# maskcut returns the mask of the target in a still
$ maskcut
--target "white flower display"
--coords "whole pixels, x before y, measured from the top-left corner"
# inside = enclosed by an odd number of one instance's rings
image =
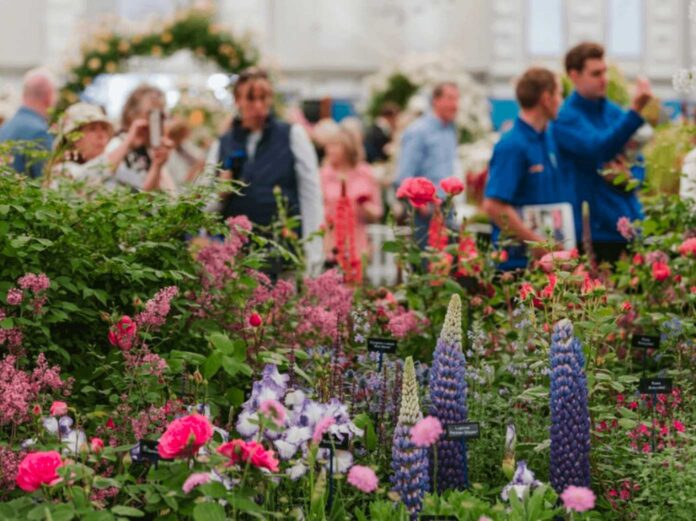
[[[458,85],[460,93],[460,103],[456,124],[460,130],[465,130],[475,139],[484,136],[492,130],[490,115],[490,107],[484,86],[479,83],[467,72],[460,54],[453,50],[440,53],[419,53],[408,55],[397,64],[385,67],[373,75],[368,76],[364,81],[365,87],[370,96],[386,89],[390,78],[396,74],[402,74],[414,84],[419,86],[419,91],[411,98],[406,110],[412,112],[414,116],[428,108],[431,93],[434,86],[440,82],[451,81]]]

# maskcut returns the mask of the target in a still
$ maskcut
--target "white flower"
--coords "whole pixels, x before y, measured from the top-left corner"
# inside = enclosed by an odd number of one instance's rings
[[[274,443],[275,446],[281,459],[286,460],[291,459],[297,451],[299,445],[293,444],[287,441],[283,440],[275,440]]]
[[[236,427],[238,432],[245,438],[249,438],[255,435],[258,431],[258,422],[259,418],[257,413],[251,413],[245,410],[239,415]]]
[[[44,428],[51,434],[56,435],[58,432],[58,420],[54,417],[43,417],[42,421]]]
[[[294,445],[298,445],[307,441],[311,438],[313,433],[311,429],[307,427],[292,426],[285,431],[284,436],[284,440],[289,443]]]
[[[285,398],[285,405],[289,407],[296,407],[302,405],[306,398],[306,396],[304,392],[300,390],[295,390],[297,391],[292,391],[287,394]]]
[[[291,480],[297,480],[305,474],[307,470],[307,466],[300,462],[298,462],[295,464],[286,471]]]
[[[70,431],[67,435],[63,437],[61,441],[65,444],[68,451],[73,454],[76,454],[83,450],[87,450],[87,439],[85,433],[80,430],[76,429]]]

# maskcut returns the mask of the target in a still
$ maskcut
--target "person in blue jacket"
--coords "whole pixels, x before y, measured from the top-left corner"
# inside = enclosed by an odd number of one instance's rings
[[[511,237],[518,243],[505,248],[508,253],[508,260],[499,266],[503,271],[525,267],[528,261],[525,242],[546,242],[545,238],[525,224],[520,214],[522,207],[532,205],[573,202],[573,175],[559,164],[558,152],[549,123],[555,119],[562,100],[562,90],[557,76],[546,68],[532,67],[523,74],[516,85],[516,97],[520,106],[520,112],[512,127],[496,144],[489,166],[489,176],[485,190],[483,209],[494,223],[493,240],[496,245],[503,236]],[[530,253],[538,258],[546,252],[542,245],[536,245]]]
[[[603,47],[596,43],[584,42],[569,50],[565,58],[565,69],[574,86],[574,90],[564,103],[554,126],[555,137],[562,157],[572,162],[576,176],[576,205],[575,209],[577,234],[581,238],[581,206],[584,200],[589,204],[592,249],[597,261],[615,262],[626,249],[626,241],[617,230],[617,220],[625,216],[632,221],[643,217],[642,208],[637,196],[637,187],[644,178],[646,169],[640,164],[628,165],[622,153],[631,137],[645,123],[640,113],[652,96],[649,83],[643,79],[639,79],[630,110],[624,110],[606,98],[608,79]]]

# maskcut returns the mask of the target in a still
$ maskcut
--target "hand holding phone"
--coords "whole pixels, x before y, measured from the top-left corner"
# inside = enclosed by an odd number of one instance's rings
[[[155,148],[161,146],[162,136],[162,112],[156,109],[149,112],[149,143],[151,147]]]

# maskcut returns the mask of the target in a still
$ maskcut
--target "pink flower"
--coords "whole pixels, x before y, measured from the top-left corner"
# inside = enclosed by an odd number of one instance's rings
[[[124,315],[116,325],[111,328],[108,334],[109,342],[113,345],[125,350],[131,349],[137,330],[137,325],[129,316]]]
[[[329,428],[336,423],[335,419],[331,415],[323,418],[316,424],[312,438],[313,442],[318,444],[321,440]]]
[[[40,405],[39,404],[35,404],[32,408],[32,414],[34,414],[36,416],[40,416],[42,412],[42,409]]]
[[[248,322],[253,327],[259,327],[262,323],[262,316],[255,312],[250,315]]]
[[[276,425],[280,427],[284,424],[286,417],[286,412],[284,407],[277,400],[271,399],[267,399],[260,403],[259,412],[268,417],[272,419]]]
[[[463,192],[465,188],[462,180],[455,176],[451,176],[441,181],[440,185],[446,194],[453,196],[455,196]]]
[[[60,455],[56,450],[44,452],[37,452],[26,455],[19,465],[16,480],[17,485],[23,490],[27,492],[32,492],[40,488],[42,484],[52,485],[61,480],[56,471],[63,463]]]
[[[668,264],[659,261],[652,264],[652,275],[654,280],[661,282],[668,278],[671,274],[671,270]]]
[[[378,479],[374,471],[368,467],[359,465],[355,465],[350,468],[347,477],[347,482],[363,492],[370,493],[377,489],[378,483]]]
[[[16,288],[12,288],[8,291],[6,301],[10,305],[16,306],[21,304],[23,300],[23,294],[22,290]]]
[[[555,287],[557,283],[557,276],[552,273],[547,274],[548,281],[548,285],[541,290],[540,295],[543,298],[551,298],[553,295]]]
[[[674,429],[678,432],[685,432],[685,425],[681,422],[678,420],[674,420],[673,425]]]
[[[635,237],[635,230],[631,221],[627,217],[623,216],[618,219],[616,227],[621,236],[628,241]]]
[[[644,259],[642,255],[638,253],[637,253],[633,256],[632,263],[635,265],[641,265],[644,263]]]
[[[428,447],[435,443],[443,432],[442,424],[440,422],[436,417],[428,416],[419,421],[417,424],[412,427],[410,431],[411,435],[411,440],[417,447]]]
[[[176,419],[170,423],[165,432],[159,439],[158,452],[162,458],[169,459],[180,457],[186,457],[195,454],[199,448],[209,441],[213,434],[212,426],[207,418],[199,414],[193,414],[180,418]]]
[[[579,512],[583,512],[594,508],[596,497],[590,488],[573,486],[572,486],[567,487],[560,496],[566,508]]]
[[[624,301],[621,306],[621,310],[625,312],[628,312],[632,310],[632,305],[630,301]]]
[[[18,280],[18,285],[23,289],[28,289],[35,293],[38,293],[47,289],[50,287],[50,279],[43,273],[39,274],[27,273]]]
[[[530,295],[534,295],[534,288],[531,283],[527,282],[523,282],[520,287],[520,298],[522,301],[526,301],[527,297]]]
[[[54,401],[50,408],[50,412],[51,416],[62,416],[68,413],[68,407],[66,403],[61,401]]]
[[[239,463],[249,463],[259,468],[266,469],[272,472],[278,472],[279,468],[279,462],[273,450],[265,450],[260,443],[253,441],[249,442],[239,439],[234,439],[218,447],[217,452],[224,456],[229,457],[229,462],[225,465],[230,466]]]
[[[405,179],[397,190],[396,197],[400,199],[407,198],[413,207],[418,208],[424,207],[430,203],[435,203],[437,200],[436,193],[436,189],[433,183],[425,177],[413,177]]]
[[[151,327],[158,328],[164,324],[166,317],[170,310],[170,301],[177,295],[179,290],[176,286],[171,286],[162,289],[151,299],[146,302],[145,311],[136,315],[135,320],[140,327]]]
[[[694,237],[686,240],[679,246],[678,251],[680,255],[685,256],[692,255],[696,256],[696,237]]]
[[[205,484],[209,482],[211,478],[209,473],[193,473],[186,479],[182,487],[185,494],[189,494],[195,487]]]
[[[104,443],[103,440],[97,437],[93,437],[90,442],[90,447],[92,451],[96,454],[98,454],[102,451],[104,447]]]

